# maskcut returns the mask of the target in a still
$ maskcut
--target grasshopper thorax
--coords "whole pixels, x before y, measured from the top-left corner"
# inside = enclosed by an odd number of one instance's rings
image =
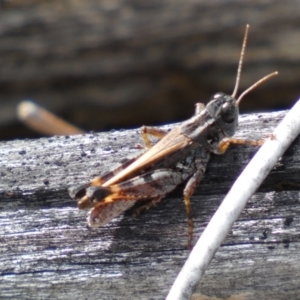
[[[200,112],[196,106],[196,112],[194,116],[181,124],[181,132],[187,137],[199,144],[205,145],[209,142],[210,145],[217,145],[224,137],[230,137],[234,135],[238,125],[238,119],[239,111],[237,102],[234,97],[222,93],[218,93],[213,95],[209,103]]]

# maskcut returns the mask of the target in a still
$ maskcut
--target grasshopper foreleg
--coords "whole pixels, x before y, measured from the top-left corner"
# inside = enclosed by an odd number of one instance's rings
[[[194,192],[197,186],[203,177],[204,174],[206,169],[206,165],[203,165],[203,163],[199,163],[197,166],[198,168],[196,172],[193,175],[188,181],[186,185],[183,193],[184,195],[184,202],[187,216],[188,220],[188,242],[187,244],[189,249],[191,246],[193,235],[193,224],[192,213],[191,209],[190,198]]]
[[[248,139],[230,138],[224,138],[224,139],[220,141],[217,151],[214,151],[215,154],[223,154],[228,148],[231,144],[243,145],[256,146],[262,146],[265,141],[266,140],[256,140]]]
[[[156,137],[160,139],[164,137],[167,133],[165,130],[154,127],[147,126],[143,126],[141,129],[141,133],[145,144],[147,149],[149,149],[152,147],[151,144],[149,137],[149,135],[155,136]]]

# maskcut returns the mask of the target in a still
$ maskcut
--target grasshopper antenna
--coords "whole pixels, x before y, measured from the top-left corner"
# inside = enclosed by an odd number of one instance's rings
[[[248,35],[250,25],[248,24],[247,23],[246,27],[243,41],[242,48],[240,56],[239,64],[238,65],[237,76],[235,85],[234,90],[232,94],[232,97],[235,98],[237,93],[240,81],[242,67],[244,55],[245,53],[246,46]]]
[[[278,72],[276,71],[272,73],[271,73],[268,75],[262,78],[255,83],[242,93],[237,100],[236,102],[239,106],[239,104],[244,96],[257,87],[261,84],[266,81],[272,77],[276,76],[277,74],[278,76]]]
[[[248,24],[247,23],[246,27],[240,57],[237,73],[236,83],[235,84],[234,90],[231,97],[236,98],[237,93],[240,81],[242,66],[247,42],[250,25]],[[239,97],[236,102],[239,106],[239,104],[244,96],[257,87],[261,84],[269,79],[279,74],[275,71],[259,80],[242,93]]]

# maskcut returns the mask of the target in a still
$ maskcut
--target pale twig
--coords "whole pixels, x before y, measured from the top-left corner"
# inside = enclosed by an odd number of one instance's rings
[[[265,178],[275,165],[278,160],[283,154],[289,146],[300,133],[300,99],[288,113],[269,138],[260,149],[236,181],[205,229],[175,281],[166,300],[185,300],[189,299],[199,283],[201,278],[217,250],[223,241],[245,206],[247,201],[253,194],[261,184]]]
[[[17,111],[19,120],[20,120],[24,123],[29,127],[41,133],[49,135],[64,135],[81,134],[85,132],[63,120],[41,107],[30,101],[22,101],[18,106]]]

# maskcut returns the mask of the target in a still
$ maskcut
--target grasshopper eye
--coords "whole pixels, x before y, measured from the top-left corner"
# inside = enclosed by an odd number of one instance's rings
[[[227,123],[232,123],[235,119],[237,114],[235,106],[228,102],[227,102],[223,104],[221,110],[221,118]]]

